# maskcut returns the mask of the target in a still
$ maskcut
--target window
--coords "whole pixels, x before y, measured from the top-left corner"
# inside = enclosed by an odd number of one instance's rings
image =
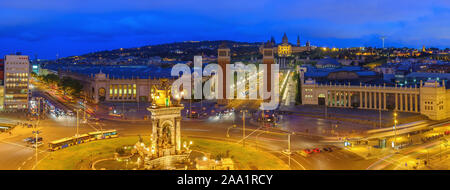
[[[109,98],[111,99],[113,95],[113,85],[110,85],[109,88]]]
[[[119,98],[122,98],[122,85],[118,85],[119,94]]]
[[[136,84],[133,84],[133,98],[136,98]]]

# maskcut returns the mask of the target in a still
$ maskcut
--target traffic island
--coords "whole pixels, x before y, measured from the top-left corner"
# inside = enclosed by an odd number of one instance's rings
[[[93,168],[100,170],[123,170],[146,169],[137,163],[137,157],[130,156],[132,153],[117,151],[126,147],[132,147],[137,142],[142,139],[144,143],[150,143],[150,136],[129,136],[90,142],[70,147],[49,153],[47,157],[43,158],[35,168],[37,170],[89,170]],[[216,163],[227,164],[232,161],[234,165],[233,169],[246,170],[254,169],[265,170],[286,170],[290,168],[281,160],[275,156],[267,152],[261,151],[251,147],[243,147],[239,144],[199,138],[183,138],[183,141],[193,142],[191,147],[192,151],[189,163],[185,163],[186,167],[179,165],[174,168],[195,169],[223,169],[230,168],[213,167],[205,166],[204,164]],[[156,167],[153,169],[162,169]],[[207,160],[210,162],[205,162]]]

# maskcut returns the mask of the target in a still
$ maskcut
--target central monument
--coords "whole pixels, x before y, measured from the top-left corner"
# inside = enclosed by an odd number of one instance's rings
[[[157,158],[160,157],[182,154],[181,139],[180,123],[181,119],[181,110],[184,109],[184,106],[178,102],[173,102],[171,98],[171,87],[168,83],[168,79],[161,79],[159,85],[154,85],[151,90],[152,105],[146,109],[151,112],[151,116],[152,126],[151,145],[153,156]]]

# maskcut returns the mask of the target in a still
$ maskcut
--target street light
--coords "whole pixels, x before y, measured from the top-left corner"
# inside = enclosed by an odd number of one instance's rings
[[[227,130],[226,137],[229,138],[230,137],[229,132],[230,129],[232,128],[236,128],[236,124],[231,125],[233,126],[227,128]]]
[[[395,150],[396,142],[396,137],[397,139],[396,135],[397,137],[396,127],[398,122],[397,117],[397,113],[394,113],[394,143],[393,147]]]

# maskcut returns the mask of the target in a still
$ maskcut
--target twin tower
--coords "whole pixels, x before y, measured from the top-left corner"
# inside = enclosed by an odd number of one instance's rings
[[[269,40],[268,42],[264,44],[262,52],[263,54],[263,64],[267,65],[267,74],[268,78],[266,86],[267,91],[271,93],[271,87],[272,83],[271,82],[270,77],[272,74],[272,65],[275,64],[274,57],[274,49],[271,42]],[[226,77],[227,75],[226,70],[226,65],[231,63],[230,49],[227,47],[225,43],[223,43],[219,46],[218,51],[218,63],[220,67],[221,67],[223,72],[223,76]],[[226,82],[226,78],[222,79],[222,86],[223,90],[222,91],[224,99],[219,99],[218,102],[219,104],[224,105],[228,102],[225,98],[226,96],[226,87],[227,89]]]

